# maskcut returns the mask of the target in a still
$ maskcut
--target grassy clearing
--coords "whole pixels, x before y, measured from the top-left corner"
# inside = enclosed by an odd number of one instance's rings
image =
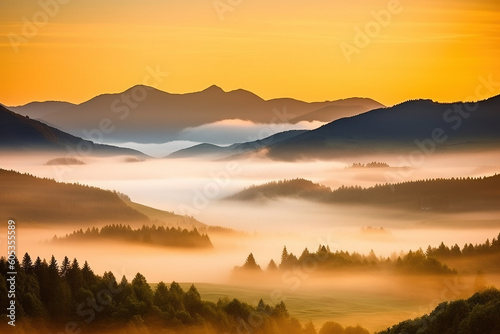
[[[413,316],[427,305],[421,302],[394,295],[388,295],[382,292],[350,291],[339,289],[299,289],[295,291],[283,291],[283,298],[291,315],[303,322],[312,321],[318,329],[324,322],[331,320],[339,322],[345,326],[358,324],[372,331],[382,330],[393,324]],[[275,303],[280,301],[273,297],[273,293],[277,293],[275,289],[256,288],[228,285],[201,283],[194,283],[203,299],[216,302],[221,298],[236,298],[254,305],[262,298],[266,303]],[[187,290],[192,283],[182,283],[181,286]]]

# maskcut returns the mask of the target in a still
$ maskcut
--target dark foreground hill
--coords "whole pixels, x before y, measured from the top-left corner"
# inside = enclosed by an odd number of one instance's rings
[[[430,100],[413,100],[388,108],[375,109],[356,116],[338,119],[319,128],[270,146],[268,156],[274,159],[289,160],[317,158],[324,159],[353,155],[371,153],[411,152],[416,150],[426,154],[436,151],[450,151],[491,148],[497,148],[500,143],[500,94],[487,100],[480,101],[475,104],[459,102],[455,103],[437,103]]]
[[[490,289],[475,294],[467,300],[460,300],[441,303],[430,314],[411,320],[407,320],[377,334],[448,334],[496,334],[500,333],[500,292],[496,289]]]
[[[92,142],[69,134],[43,123],[15,113],[0,105],[0,150],[19,152],[40,150],[38,151],[47,151],[62,152],[74,155],[103,155],[107,156],[118,155],[146,156],[142,153],[135,150],[107,145],[96,144]],[[95,122],[94,128],[86,128],[90,131],[100,124]]]
[[[8,280],[11,271],[16,271],[16,296],[15,303],[10,310],[6,307],[0,309],[0,314],[5,320],[0,323],[0,332],[5,333],[84,333],[154,333],[189,334],[241,333],[286,334],[318,334],[312,322],[303,324],[290,315],[284,302],[277,298],[262,300],[251,304],[238,300],[232,295],[231,299],[226,296],[214,302],[204,300],[194,285],[185,290],[175,281],[168,285],[161,281],[153,288],[144,275],[138,273],[133,277],[115,277],[111,271],[107,271],[101,276],[94,273],[87,261],[82,264],[75,258],[63,257],[60,266],[54,256],[48,260],[32,257],[26,252],[22,259],[12,261],[11,265],[4,257],[0,257],[0,302],[10,307],[8,293]],[[368,334],[368,331],[360,326],[348,326],[344,333],[361,334]],[[331,333],[322,328],[319,333]]]

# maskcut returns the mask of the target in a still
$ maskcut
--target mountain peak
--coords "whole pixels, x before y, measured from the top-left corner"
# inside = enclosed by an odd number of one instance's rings
[[[214,92],[220,93],[220,92],[224,93],[224,90],[218,86],[216,85],[211,85],[211,86],[203,90],[202,92],[212,92],[216,93]]]

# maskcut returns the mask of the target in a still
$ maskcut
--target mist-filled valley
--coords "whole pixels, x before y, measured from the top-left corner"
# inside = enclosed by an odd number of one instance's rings
[[[36,1],[6,1],[0,7],[0,74],[0,330],[1,334],[500,334],[500,49],[500,2],[487,0],[463,1],[245,1],[241,0],[101,1],[40,0]]]
[[[83,156],[75,160],[62,159],[53,153],[35,155],[3,154],[0,168],[36,176],[16,174],[3,184],[4,210],[13,212],[17,194],[48,190],[49,185],[39,182],[50,182],[52,200],[40,202],[37,214],[36,197],[30,200],[33,213],[17,226],[19,255],[26,253],[49,260],[53,254],[59,263],[64,256],[86,260],[98,276],[110,270],[118,280],[124,275],[130,282],[139,271],[150,283],[177,281],[187,288],[194,283],[203,299],[215,302],[222,297],[234,298],[255,306],[260,299],[274,305],[284,300],[289,313],[304,323],[311,321],[319,329],[326,321],[333,320],[347,326],[359,324],[371,332],[382,330],[401,321],[431,312],[439,303],[469,296],[488,287],[500,285],[500,269],[491,265],[499,262],[500,250],[458,257],[425,253],[429,246],[436,249],[441,245],[482,245],[487,240],[498,240],[500,209],[494,205],[486,208],[432,207],[426,200],[437,194],[423,193],[415,206],[403,207],[389,203],[323,202],[303,196],[286,196],[262,197],[252,200],[233,200],[233,196],[247,189],[271,182],[304,178],[334,190],[343,187],[372,187],[385,184],[407,184],[413,181],[441,179],[477,179],[486,182],[500,170],[500,156],[497,150],[465,153],[429,154],[418,166],[398,155],[361,156],[351,159],[286,162],[278,162],[255,156],[233,160],[157,159],[132,159],[126,156],[111,157]],[[398,258],[407,261],[408,252],[422,255],[419,264],[408,264],[408,270],[398,270]],[[235,267],[244,265],[249,253],[263,272],[239,271]],[[283,247],[298,258],[296,263],[286,266],[282,265]],[[322,256],[304,258],[304,248],[314,254],[320,245],[328,245],[328,252]],[[55,220],[61,204],[70,210]],[[102,206],[118,206],[116,213],[108,209],[98,210]],[[499,203],[498,195],[491,193],[491,201]],[[278,269],[267,268],[271,259]],[[438,264],[425,262],[432,257]],[[59,195],[70,201],[65,205]],[[324,266],[330,259],[331,269]]]

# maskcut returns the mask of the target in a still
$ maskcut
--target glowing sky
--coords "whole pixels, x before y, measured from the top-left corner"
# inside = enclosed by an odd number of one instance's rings
[[[359,96],[371,97],[385,104],[391,104],[412,98],[430,98],[441,101],[461,100],[473,96],[480,77],[492,76],[494,81],[500,81],[500,2],[496,0],[440,0],[384,0],[220,0],[58,0],[24,1],[2,1],[0,8],[0,102],[7,105],[19,105],[35,100],[62,100],[79,103],[104,92],[119,92],[144,81],[149,69],[158,68],[170,74],[156,82],[150,79],[149,84],[166,91],[179,93],[201,90],[215,83],[226,90],[241,88],[251,90],[265,99],[287,96],[310,101]],[[357,31],[366,29],[370,31],[369,44],[355,43]],[[380,24],[372,14],[393,9],[390,17],[379,14]],[[346,46],[358,49],[348,57],[344,56]],[[500,85],[492,92],[489,96],[500,94]],[[48,4],[44,10],[40,3]]]

